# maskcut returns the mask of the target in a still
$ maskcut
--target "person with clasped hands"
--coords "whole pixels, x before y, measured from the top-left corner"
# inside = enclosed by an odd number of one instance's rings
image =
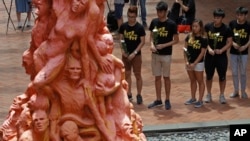
[[[170,98],[170,90],[171,86],[170,73],[172,50],[172,48],[174,44],[178,43],[179,39],[178,33],[177,30],[177,26],[175,22],[167,17],[167,13],[168,7],[167,3],[163,1],[158,2],[158,3],[156,7],[157,15],[158,17],[153,19],[149,27],[150,32],[150,36],[151,46],[150,48],[152,52],[152,58],[151,62],[152,68],[152,72],[155,77],[155,78],[156,100],[150,104],[149,103],[148,108],[152,108],[154,107],[161,106],[162,104],[161,96],[162,78],[164,79],[165,92],[166,96],[165,101],[165,109],[167,110],[171,109]]]

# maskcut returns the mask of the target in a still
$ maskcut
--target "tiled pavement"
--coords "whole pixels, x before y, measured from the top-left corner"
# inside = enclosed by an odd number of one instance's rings
[[[230,65],[227,74],[227,83],[225,93],[228,103],[224,105],[219,104],[218,99],[219,90],[217,73],[215,76],[212,90],[213,96],[213,102],[209,104],[205,104],[202,108],[197,109],[192,106],[187,106],[183,104],[190,96],[190,91],[189,80],[185,71],[184,66],[182,48],[185,34],[180,34],[180,42],[174,46],[171,73],[172,86],[171,91],[171,97],[172,109],[167,111],[162,107],[151,109],[147,109],[147,105],[155,99],[154,78],[151,74],[151,69],[150,62],[151,58],[149,48],[148,38],[149,32],[147,31],[147,41],[145,46],[142,50],[143,54],[143,65],[142,69],[143,79],[143,89],[142,94],[145,102],[141,105],[135,105],[135,111],[141,115],[146,129],[149,130],[155,127],[166,129],[173,125],[178,128],[192,126],[196,124],[198,126],[212,126],[228,124],[235,122],[249,122],[250,116],[250,99],[244,100],[238,98],[230,100],[229,95],[232,91],[232,79]],[[16,95],[23,93],[29,81],[28,75],[25,74],[24,70],[21,66],[21,58],[23,51],[29,47],[31,29],[25,29],[23,33],[19,30],[15,31],[12,25],[9,25],[8,34],[6,34],[6,28],[8,16],[2,3],[0,5],[0,86],[0,124],[2,123],[8,112],[9,107]],[[225,23],[234,18],[234,10],[237,6],[244,5],[250,9],[250,5],[249,0],[196,0],[197,10],[197,17],[201,19],[206,23],[212,20],[212,12],[214,8],[219,7],[224,9],[226,13]],[[152,18],[156,16],[155,11],[155,5],[157,1],[153,0],[147,0],[148,18],[148,24]],[[16,25],[15,7],[14,1],[13,2],[11,17]],[[121,57],[120,50],[121,49],[115,48],[114,53],[117,57]],[[250,62],[248,65],[248,80],[250,80]],[[250,97],[250,82],[248,82],[247,91]],[[136,94],[135,85],[133,82],[133,88],[134,100]],[[10,0],[5,0],[8,8],[10,4]],[[124,18],[126,21],[126,10],[124,10]],[[173,0],[167,0],[170,6]],[[162,94],[162,98],[165,98],[163,89]],[[27,14],[22,14],[23,20]]]

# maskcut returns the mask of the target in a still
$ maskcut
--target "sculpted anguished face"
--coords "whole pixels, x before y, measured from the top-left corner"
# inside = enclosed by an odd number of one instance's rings
[[[72,80],[79,80],[81,76],[81,66],[80,61],[79,61],[72,57],[70,57],[68,62],[67,65],[67,69],[66,67],[68,74],[68,78]]]
[[[79,130],[78,132],[78,128],[76,124],[72,121],[65,121],[65,124],[64,122],[60,129],[60,134],[62,138],[63,136],[64,141],[76,141],[79,135],[78,134]]]
[[[36,110],[32,115],[33,127],[34,131],[38,133],[42,133],[42,132],[46,131],[49,125],[49,121],[47,113],[43,110]]]
[[[88,0],[72,0],[72,11],[75,12],[80,12],[84,11],[85,7],[86,9],[87,3]]]
[[[25,102],[27,98],[28,97],[24,94],[22,94],[17,96],[16,96],[13,101],[13,104],[11,105],[11,109],[15,109],[16,110],[20,109],[22,104],[25,103]]]
[[[32,0],[32,2],[38,10],[36,10],[36,14],[39,16],[43,16],[47,15],[48,12],[49,14],[50,4],[50,0]]]

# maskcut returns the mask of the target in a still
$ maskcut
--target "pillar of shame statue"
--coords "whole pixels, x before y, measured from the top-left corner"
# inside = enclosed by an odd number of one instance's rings
[[[124,78],[124,67],[122,61],[116,57],[112,55],[113,47],[113,40],[112,36],[107,28],[104,17],[105,0],[33,0],[32,2],[37,9],[37,17],[31,35],[30,47],[23,54],[23,65],[26,71],[30,76],[30,82],[23,94],[16,96],[10,108],[8,116],[0,128],[2,141],[144,141],[146,138],[142,131],[143,125],[140,116],[135,112],[132,104],[128,101],[127,94],[128,85]]]

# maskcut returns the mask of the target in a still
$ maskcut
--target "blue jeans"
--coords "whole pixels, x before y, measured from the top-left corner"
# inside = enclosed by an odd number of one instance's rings
[[[235,92],[239,92],[239,82],[241,86],[241,92],[245,92],[246,86],[247,77],[246,75],[247,69],[248,55],[238,55],[230,54],[231,64],[232,73],[234,89]]]
[[[147,12],[146,9],[146,0],[139,0],[141,11],[141,17],[142,23],[143,25],[147,24],[146,17]],[[133,5],[137,5],[137,0],[131,0],[130,4]]]

